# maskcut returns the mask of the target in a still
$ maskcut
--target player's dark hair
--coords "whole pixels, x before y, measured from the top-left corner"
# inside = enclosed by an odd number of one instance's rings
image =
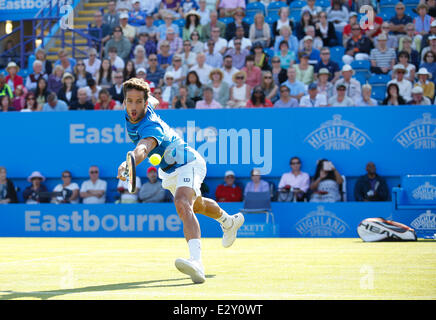
[[[144,97],[145,101],[147,101],[149,97],[150,92],[150,88],[147,82],[146,83],[143,79],[137,78],[131,78],[123,83],[123,91],[124,97],[127,97],[127,93],[128,91],[133,89],[144,92]]]

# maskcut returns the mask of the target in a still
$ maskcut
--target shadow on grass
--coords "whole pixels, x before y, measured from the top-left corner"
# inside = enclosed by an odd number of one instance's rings
[[[161,288],[182,287],[195,285],[188,276],[182,278],[164,279],[124,283],[103,285],[99,286],[91,286],[80,288],[43,291],[33,292],[17,292],[4,290],[4,294],[0,295],[0,300],[25,299],[35,298],[45,300],[53,297],[77,293],[95,292],[104,291],[114,291],[136,289]],[[182,283],[178,283],[166,284],[169,282],[176,282],[179,281],[186,281]],[[214,278],[216,275],[206,275],[206,278]]]

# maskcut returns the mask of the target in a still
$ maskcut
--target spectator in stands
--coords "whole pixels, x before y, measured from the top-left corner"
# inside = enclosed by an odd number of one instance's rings
[[[76,60],[73,58],[69,58],[68,56],[68,52],[64,49],[60,49],[58,53],[58,59],[55,63],[55,67],[56,65],[60,65],[64,68],[64,72],[66,72],[73,73],[73,69],[76,63]]]
[[[184,40],[183,43],[183,50],[181,54],[182,62],[182,64],[189,68],[191,68],[196,62],[196,53],[193,52],[190,40]]]
[[[142,186],[140,177],[136,175],[136,189],[134,193],[130,193],[128,189],[128,182],[127,180],[123,181],[122,180],[118,180],[117,189],[120,198],[115,202],[118,203],[127,204],[138,203],[138,197],[140,190]]]
[[[154,21],[152,16],[147,16],[146,19],[145,25],[142,26],[137,29],[137,33],[139,38],[138,43],[138,44],[143,46],[146,50],[147,55],[158,52],[157,51],[156,43],[157,41],[156,36],[158,33],[158,27],[153,24]]]
[[[126,62],[126,64],[130,61],[134,62],[133,63],[133,69],[146,68],[147,68],[148,64],[146,56],[146,51],[143,45],[137,45],[134,50],[134,56],[133,60],[130,60]]]
[[[204,44],[201,40],[200,42],[200,35],[197,31],[193,31],[191,34],[190,39],[192,53],[193,51],[195,54],[202,53],[204,50]]]
[[[270,46],[271,34],[271,30],[269,25],[265,22],[265,18],[263,14],[261,13],[256,13],[254,17],[254,21],[251,25],[249,31],[249,37],[248,37],[252,43],[259,42],[261,43],[264,48],[266,48]]]
[[[347,41],[351,38],[352,32],[352,27],[356,25],[359,25],[357,13],[355,12],[351,12],[349,13],[348,24],[345,25],[343,30],[342,33],[342,44],[345,48]]]
[[[6,95],[7,95],[11,98],[13,97],[13,93],[11,88],[10,87],[6,82],[6,80],[4,75],[1,71],[0,74],[0,97]]]
[[[169,13],[165,13],[163,17],[164,23],[158,26],[158,29],[157,34],[158,40],[161,39],[165,39],[166,37],[166,33],[168,28],[172,28],[173,30],[176,34],[180,34],[180,32],[179,28],[177,24],[173,23],[174,18],[173,14]]]
[[[209,39],[207,42],[207,48],[205,51],[206,60],[206,64],[207,64],[214,68],[219,68],[222,66],[223,62],[223,57],[221,53],[217,52],[214,50],[215,44],[213,40]]]
[[[178,93],[178,87],[176,83],[175,82],[175,78],[173,73],[171,72],[166,72],[164,78],[164,84],[162,88],[162,100],[169,103],[169,108],[173,108],[172,102],[177,95]]]
[[[274,104],[279,98],[279,89],[278,85],[274,82],[273,75],[271,71],[263,71],[262,74],[262,78],[261,87],[265,95],[265,98],[269,100]]]
[[[42,107],[42,106],[39,107],[36,101],[36,97],[34,92],[28,92],[25,98],[25,105],[23,109],[21,109],[21,112],[26,112],[41,111]]]
[[[390,30],[390,24],[387,20],[386,22],[387,24],[387,28],[386,25],[384,30],[382,27],[383,22],[383,18],[379,16],[374,16],[373,24],[371,25],[369,24],[365,25],[365,23],[362,27],[362,30],[367,37],[373,41],[382,31],[387,32],[391,31]],[[377,7],[372,4],[371,5],[375,13],[377,10],[373,8]],[[376,46],[375,42],[373,46]]]
[[[48,89],[48,85],[47,81],[43,78],[41,78],[38,80],[37,87],[35,90],[36,100],[38,105],[38,109],[42,108],[42,107],[47,101],[48,96],[51,92]]]
[[[245,107],[247,103],[250,98],[251,88],[246,82],[246,71],[238,71],[232,77],[234,85],[230,87],[230,95],[229,100],[227,104],[230,108],[240,108]]]
[[[407,103],[401,95],[399,90],[399,86],[395,83],[391,83],[387,85],[387,90],[386,88],[387,93],[386,98],[383,100],[382,105],[396,106],[400,105],[404,105]]]
[[[106,202],[107,182],[99,178],[99,167],[94,165],[89,168],[89,177],[91,178],[83,182],[80,189],[80,195],[83,204],[101,204]]]
[[[292,66],[287,69],[287,75],[288,79],[282,84],[286,85],[289,88],[290,92],[290,97],[293,98],[297,99],[299,102],[300,98],[306,94],[306,90],[304,84],[296,79],[297,73],[295,67]]]
[[[23,198],[26,204],[50,203],[50,198],[47,193],[48,193],[48,188],[41,182],[44,182],[46,178],[38,171],[34,171],[27,179],[31,184],[30,186],[26,187],[23,193]]]
[[[147,71],[147,79],[152,82],[154,83],[155,87],[160,87],[163,83],[163,79],[165,72],[158,64],[158,56],[155,54],[150,54],[148,60],[149,64],[149,68],[145,71]]]
[[[398,46],[399,39],[394,35],[389,33],[390,31],[390,23],[386,21],[384,22],[383,22],[381,27],[382,31],[380,34],[372,38],[373,43],[375,48],[377,45],[378,39],[381,34],[382,34],[386,35],[387,39],[386,46],[395,50],[397,50]]]
[[[166,196],[166,192],[162,186],[162,182],[158,178],[157,169],[154,167],[149,167],[147,170],[147,179],[148,181],[143,184],[140,188],[139,195],[139,200],[144,203],[150,203],[165,202]]]
[[[206,4],[207,4],[206,0],[199,0],[198,2],[199,6],[199,10],[198,8],[197,11],[200,16],[200,21],[201,25],[205,25],[210,22],[210,12],[209,8],[207,8]]]
[[[280,36],[280,31],[282,26],[287,26],[292,29],[294,25],[293,20],[289,18],[290,14],[290,8],[287,6],[283,6],[285,7],[281,7],[278,11],[278,19],[273,22],[272,27],[272,38],[274,38],[278,36]]]
[[[110,0],[107,5],[107,10],[103,17],[103,22],[108,25],[109,25],[110,29],[111,30],[112,30],[117,26],[119,26],[119,18],[118,14],[116,10],[116,1]]]
[[[169,43],[169,53],[172,55],[176,54],[180,54],[183,50],[183,42],[179,35],[175,33],[174,29],[172,27],[168,27],[166,33],[166,38],[159,40],[158,45],[158,52],[159,54],[160,44],[164,41],[165,41]]]
[[[89,79],[87,83],[88,85],[84,88],[87,90],[87,94],[88,98],[90,98],[93,105],[97,102],[98,98],[98,94],[101,89],[102,89],[97,83],[94,79]]]
[[[401,37],[400,41],[403,40],[402,43],[402,49],[401,51],[397,51],[398,56],[400,52],[404,52],[407,53],[408,57],[408,62],[412,64],[415,68],[416,70],[419,66],[420,62],[420,56],[417,50],[412,49],[411,45],[412,43],[412,39],[408,36],[405,36]]]
[[[376,165],[371,161],[367,163],[366,168],[367,174],[360,176],[355,185],[354,191],[354,195],[355,201],[389,201],[389,191],[388,186],[384,178],[380,176],[376,173]]]
[[[302,40],[306,34],[305,29],[306,31],[306,27],[311,26],[315,26],[315,23],[311,14],[308,10],[302,10],[301,12],[301,16],[300,20],[296,23],[295,29],[295,33],[298,40]]]
[[[405,75],[407,71],[405,67],[401,64],[396,64],[393,69],[393,80],[389,81],[388,85],[391,83],[395,83],[397,84],[399,88],[399,92],[406,102],[411,100],[411,96],[412,84],[409,80],[405,79]]]
[[[105,57],[109,57],[109,50],[111,47],[115,47],[117,51],[116,51],[118,56],[123,60],[127,60],[129,56],[131,49],[132,45],[130,41],[123,35],[123,31],[121,27],[119,26],[118,26],[113,29],[113,35],[111,39],[106,42],[105,47]]]
[[[430,31],[430,26],[434,19],[428,13],[429,7],[424,3],[419,3],[416,9],[418,15],[413,21],[417,33],[422,35],[422,36],[426,34]]]
[[[390,31],[395,35],[405,35],[406,33],[405,26],[409,23],[413,23],[413,20],[409,15],[405,14],[405,6],[402,2],[398,2],[395,6],[395,15],[389,20],[390,24]]]
[[[119,25],[122,31],[124,37],[131,42],[132,44],[134,40],[136,35],[136,28],[128,23],[129,16],[127,12],[121,12],[119,15],[119,19],[120,25]],[[122,58],[125,59],[127,58]]]
[[[165,40],[160,43],[158,52],[157,57],[159,66],[163,69],[165,70],[172,63],[172,59],[173,55],[170,52],[170,43],[166,40]]]
[[[229,48],[225,54],[231,57],[233,62],[233,66],[237,69],[239,70],[243,68],[244,67],[246,58],[250,53],[247,49],[242,49],[242,40],[238,39],[234,39],[233,42],[234,48]]]
[[[132,10],[129,11],[128,16],[128,24],[136,28],[144,25],[145,23],[146,14],[141,8],[141,1],[139,0],[135,0],[133,1],[132,2]]]
[[[102,61],[99,72],[98,73],[96,79],[96,84],[102,88],[106,88],[106,89],[110,88],[113,84],[112,79],[112,69],[110,60],[105,58]]]
[[[201,35],[203,37],[199,39],[204,42],[210,39],[212,35],[212,32],[213,28],[218,27],[220,31],[220,33],[219,37],[224,38],[225,36],[226,25],[222,22],[218,20],[218,14],[216,10],[212,10],[210,14],[210,22],[207,24],[203,26],[203,31]]]
[[[206,84],[207,83],[209,79],[209,75],[213,68],[210,65],[206,64],[206,57],[204,53],[198,53],[196,59],[197,63],[188,71],[195,71],[197,74],[202,84]]]
[[[323,11],[323,10],[320,6],[316,6],[315,4],[315,0],[307,0],[307,4],[303,7],[302,6],[301,12],[309,12],[312,17],[314,23],[318,22],[318,17],[319,13]]]
[[[48,60],[47,57],[46,51],[42,48],[38,48],[35,53],[35,57],[37,61],[38,60],[42,62],[42,73],[44,73],[48,75],[52,73],[53,69],[53,67],[51,61]]]
[[[274,103],[273,107],[276,108],[283,108],[298,107],[299,105],[298,100],[290,96],[290,91],[289,87],[284,84],[283,83],[280,87],[279,92],[280,92],[279,99]]]
[[[429,46],[423,48],[421,53],[421,57],[423,60],[424,55],[429,51],[436,52],[436,35],[433,35],[429,37]]]
[[[212,40],[214,44],[214,53],[219,53],[223,56],[226,51],[228,46],[228,41],[224,38],[220,36],[220,29],[217,27],[213,27],[212,30],[210,38],[206,41],[204,49],[205,51],[208,50],[208,45],[209,47],[210,40]]]
[[[433,82],[436,82],[436,64],[435,62],[436,52],[428,51],[424,56],[422,62],[420,66],[420,68],[424,67],[425,68],[432,74],[431,78]]]
[[[256,169],[252,169],[250,174],[251,180],[246,185],[244,189],[244,195],[246,196],[248,192],[270,192],[270,184],[266,181],[262,179],[261,178],[261,174],[260,170],[255,168]]]
[[[88,34],[93,37],[92,41],[93,45],[100,53],[101,49],[110,38],[111,37],[112,29],[109,24],[104,23],[102,11],[98,10],[94,12],[94,24],[91,23],[88,28]]]
[[[313,25],[308,25],[310,26],[306,26],[304,32],[305,32],[305,36],[309,36],[312,37],[313,43],[313,48],[320,50],[323,46],[323,42],[321,38],[316,35],[315,28]],[[304,46],[304,38],[299,41],[299,50],[303,50]]]
[[[320,55],[321,59],[320,60],[314,67],[314,76],[317,80],[320,70],[324,68],[328,70],[329,72],[329,76],[328,81],[334,83],[339,79],[340,75],[340,69],[338,64],[332,60],[331,59],[330,49],[327,47],[323,47],[320,51]]]
[[[303,52],[309,55],[309,64],[314,65],[315,65],[319,62],[320,58],[320,51],[317,49],[313,47],[313,37],[308,35],[306,35],[303,39],[303,49],[299,52]]]
[[[43,70],[43,65],[41,61],[37,60],[36,59],[33,63],[33,73],[29,74],[26,79],[25,86],[27,90],[35,90],[36,88],[37,83],[38,79],[42,77],[48,80],[48,75],[44,73],[43,74],[42,68]]]
[[[209,80],[208,86],[212,88],[213,90],[213,99],[218,102],[219,102],[221,106],[225,107],[226,106],[229,99],[229,95],[230,89],[229,85],[224,81],[224,75],[220,68],[215,68],[210,72],[209,76],[210,82]]]
[[[245,9],[246,5],[245,1],[243,0],[217,0],[217,10],[219,10],[220,16],[221,17],[230,17],[234,15],[235,11],[239,8]]]
[[[415,25],[413,24],[409,24],[414,27],[410,27],[409,25],[406,26],[407,35],[408,35],[413,38],[413,43],[412,47],[418,51],[428,46],[429,44],[429,38],[432,36],[436,35],[436,20],[433,20],[433,21],[430,26],[430,31],[426,34],[422,36],[420,35],[416,35],[415,37],[416,32],[415,31]],[[413,33],[407,29],[409,26],[411,30],[412,29],[413,29]]]
[[[141,1],[141,10],[145,11],[146,17],[154,17],[152,16],[158,13],[158,9],[160,4],[160,0],[147,0],[145,1]]]
[[[114,83],[112,87],[109,89],[109,93],[114,100],[120,104],[122,104],[124,100],[123,87],[123,79],[124,81],[123,73],[118,71],[114,75],[113,80],[114,78]]]
[[[252,92],[251,97],[247,102],[246,107],[249,108],[260,108],[273,107],[271,100],[267,99],[266,100],[265,94],[261,86],[259,85],[253,88]]]
[[[169,103],[162,100],[162,91],[161,87],[156,87],[154,92],[153,95],[158,101],[160,103],[154,108],[157,109],[169,109]]]
[[[59,100],[55,93],[50,93],[47,97],[47,101],[43,106],[41,111],[47,112],[50,111],[68,111],[68,105],[63,100]]]
[[[7,95],[4,95],[0,97],[0,108],[1,112],[5,112],[16,111],[13,107],[12,99]]]
[[[21,111],[25,106],[25,99],[28,92],[28,91],[24,86],[20,85],[16,87],[14,99],[13,97],[12,102],[12,106],[15,111]]]
[[[165,17],[165,14],[169,13],[178,18],[180,16],[178,13],[178,12],[180,8],[181,0],[162,0],[160,5],[159,12],[159,13],[161,17]]]
[[[0,167],[0,204],[17,203],[18,203],[15,187],[13,181],[8,178],[7,177],[7,171],[5,167],[1,166]]]
[[[328,106],[339,107],[343,107],[354,106],[354,101],[346,95],[347,86],[343,83],[338,83],[339,81],[336,84],[336,94],[328,99]]]
[[[187,12],[185,19],[186,20],[185,25],[183,29],[183,33],[182,36],[183,40],[189,40],[191,36],[191,34],[194,30],[198,32],[201,35],[203,28],[200,22],[201,16],[200,18],[200,14],[196,11],[194,10]]]
[[[307,193],[309,189],[310,183],[310,179],[309,175],[301,170],[302,163],[300,157],[295,156],[290,159],[290,165],[291,171],[287,172],[282,175],[278,186],[279,192],[279,197],[279,201],[291,201],[293,197],[287,197],[290,193],[291,188],[296,198],[295,200],[300,202],[304,201],[307,197]]]
[[[282,41],[287,41],[289,48],[290,51],[294,52],[298,52],[299,46],[298,40],[297,37],[292,34],[292,30],[290,26],[286,25],[285,25],[280,28],[280,35],[275,38],[274,47],[274,52],[277,53],[280,49],[279,47]]]
[[[139,65],[137,69],[133,60],[128,60],[126,63],[122,72],[123,76],[123,80],[126,81],[134,77],[136,77],[137,73],[137,70],[142,69],[144,69],[144,67]],[[120,71],[113,71],[112,73],[114,74]]]
[[[94,110],[94,104],[89,100],[88,93],[87,89],[84,87],[78,89],[77,94],[77,100],[74,102],[69,106],[69,110]]]
[[[203,86],[199,79],[198,74],[194,71],[189,71],[187,75],[186,82],[185,86],[186,85],[188,92],[188,97],[194,101],[195,103],[198,101],[202,100],[203,90]]]
[[[289,49],[289,45],[287,41],[284,40],[283,39],[279,45],[279,50],[280,51],[276,52],[274,57],[278,57],[280,60],[280,67],[283,69],[287,69],[294,64],[294,63],[296,59],[295,52]]]
[[[111,96],[108,89],[104,88],[99,92],[98,96],[98,100],[95,105],[94,108],[96,110],[113,110],[117,107],[117,103]]]
[[[18,65],[15,62],[11,61],[13,62],[9,62],[6,68],[6,70],[8,74],[5,79],[5,81],[8,85],[9,86],[13,93],[15,93],[15,88],[19,85],[24,85],[23,79],[22,77],[18,75],[18,73],[20,69]]]
[[[327,13],[324,11],[322,11],[318,13],[318,22],[316,22],[315,27],[315,35],[321,39],[323,43],[323,47],[331,47],[339,45],[339,41],[338,41],[335,28],[333,23],[332,22],[327,20]]]
[[[336,85],[339,84],[344,84],[346,88],[346,96],[350,98],[354,101],[355,101],[361,97],[361,85],[359,81],[352,77],[355,73],[355,72],[350,65],[347,64],[342,67],[341,73],[343,77],[336,81]]]
[[[236,28],[234,37],[228,42],[228,48],[233,48],[235,47],[234,42],[238,40],[242,41],[241,42],[241,47],[242,51],[244,49],[249,50],[251,49],[253,44],[251,40],[244,35],[244,27],[242,26],[237,26]],[[263,48],[262,44],[261,47]]]
[[[308,63],[309,59],[309,57],[304,51],[298,53],[299,61],[299,63],[294,65],[294,67],[296,71],[296,80],[301,82],[306,85],[308,85],[314,81],[314,67]]]
[[[416,69],[415,65],[411,63],[409,63],[410,59],[410,54],[406,51],[402,51],[398,53],[398,59],[397,63],[403,65],[406,71],[405,78],[405,79],[410,81],[413,83],[415,79],[415,75]]]
[[[416,74],[418,79],[415,84],[414,86],[416,87],[418,86],[422,88],[424,96],[428,97],[432,102],[435,96],[435,85],[433,82],[429,81],[432,76],[432,75],[427,69],[423,67],[418,70],[417,74]]]
[[[246,77],[246,84],[253,88],[253,87],[257,86],[261,84],[261,80],[262,72],[260,68],[254,65],[254,55],[250,55],[246,57],[245,66],[240,70],[245,72],[247,76]]]
[[[125,65],[125,60],[122,59],[118,54],[118,49],[115,47],[110,47],[108,50],[108,56],[107,58],[109,59],[111,67],[114,70],[118,70],[120,71],[124,69]]]
[[[309,202],[337,202],[341,200],[341,196],[340,189],[343,182],[344,181],[342,177],[331,161],[329,161],[326,159],[320,159],[317,163],[316,171],[311,182],[310,187],[312,194]]]
[[[72,175],[70,171],[64,170],[61,175],[62,183],[56,185],[54,189],[53,188],[53,193],[62,193],[62,195],[57,195],[53,196],[51,202],[58,204],[63,203],[79,204],[79,188],[78,184],[72,181]]]
[[[395,50],[386,46],[387,38],[383,33],[378,36],[378,42],[377,47],[371,50],[370,55],[371,68],[370,69],[371,73],[380,74],[388,74],[392,69],[396,61],[396,57]]]
[[[203,100],[197,101],[195,107],[197,109],[220,109],[224,107],[217,101],[213,98],[214,95],[212,87],[208,86],[205,86],[203,90]]]
[[[236,32],[238,27],[242,27],[242,35],[243,36],[237,37],[242,39],[243,38],[249,40],[248,38],[249,36],[250,24],[244,21],[243,20],[245,16],[245,12],[244,9],[240,8],[236,8],[236,9],[233,15],[234,21],[233,21],[226,25],[225,35],[225,39],[230,42],[229,43],[229,47],[231,47],[230,41],[233,39],[237,36]]]
[[[282,83],[287,80],[287,70],[281,67],[281,61],[279,57],[278,56],[274,56],[273,58],[272,56],[271,63],[272,67],[271,72],[273,76],[273,80],[278,87]]]
[[[345,64],[351,64],[352,61],[357,60],[369,60],[369,55],[374,46],[371,40],[365,35],[363,35],[360,26],[356,24],[352,26],[352,31],[351,36],[348,40],[345,47],[345,54],[342,59]]]
[[[235,174],[231,169],[225,172],[224,180],[224,184],[220,184],[217,188],[215,193],[217,202],[238,202],[242,201],[242,190],[239,186],[235,184]]]
[[[357,100],[356,105],[357,106],[377,106],[378,104],[377,100],[371,98],[372,88],[370,84],[365,84],[363,85],[362,86],[362,92],[361,97]]]
[[[101,64],[101,60],[97,58],[97,50],[94,48],[90,48],[88,52],[88,58],[84,59],[83,61],[85,65],[85,70],[88,72],[95,78],[99,70]]]
[[[342,2],[341,0],[333,0],[331,6],[329,6],[326,10],[328,21],[333,22],[336,31],[342,32],[344,28],[347,24],[349,19],[349,12],[347,8]]]
[[[62,83],[62,79],[64,74],[64,70],[62,66],[61,65],[57,65],[54,69],[53,73],[48,76],[48,90],[57,94],[59,92],[63,85]]]
[[[188,67],[182,64],[182,59],[181,55],[177,54],[175,56],[174,54],[172,61],[172,65],[167,68],[165,72],[170,72],[174,75],[174,79],[175,85],[179,86],[185,82],[188,71]]]
[[[424,92],[422,87],[418,86],[417,86],[412,89],[412,99],[406,104],[413,105],[431,105],[431,101],[428,97],[424,96]]]
[[[86,67],[84,61],[82,60],[78,60],[76,65],[74,68],[75,86],[78,88],[82,88],[87,86],[87,80],[91,78],[92,78],[92,74],[86,71]]]
[[[325,94],[321,94],[318,92],[318,88],[316,83],[310,83],[308,87],[308,94],[302,97],[299,104],[300,107],[326,107],[328,104],[327,100],[327,96]]]
[[[188,90],[186,86],[182,84],[183,85],[180,85],[178,89],[178,93],[173,99],[172,105],[174,106],[174,109],[191,109],[195,108],[195,102],[191,99],[189,98],[188,94]]]
[[[69,106],[76,101],[77,101],[77,89],[78,89],[75,84],[75,79],[74,77],[71,73],[65,72],[62,79],[63,86],[58,93],[58,98],[63,101]]]

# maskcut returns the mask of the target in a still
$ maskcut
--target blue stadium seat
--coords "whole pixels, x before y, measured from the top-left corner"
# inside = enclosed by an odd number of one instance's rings
[[[265,17],[265,22],[272,26],[272,24],[278,20],[279,18],[279,16],[277,15],[269,15]]]
[[[159,20],[155,20],[153,23],[153,25],[158,26],[156,27],[160,26],[160,25],[165,23],[166,22],[162,19],[157,19]]]
[[[245,16],[243,19],[243,21],[251,25],[252,24],[254,23],[254,16]]]
[[[345,52],[345,51],[344,47],[340,46],[330,47],[331,57],[331,59],[337,63],[342,63],[342,58]]]
[[[222,17],[217,19],[227,25],[228,24],[234,22],[234,18],[232,17]]]
[[[177,19],[172,22],[177,25],[180,29],[184,29],[183,28],[185,25],[186,20],[184,19]]]
[[[291,11],[296,9],[300,9],[304,7],[307,4],[306,1],[296,0],[297,1],[292,1],[289,6]]]
[[[330,0],[317,0],[315,4],[317,6],[319,6],[324,9],[322,10],[325,11],[325,9],[329,7],[331,4]]]
[[[343,33],[339,31],[335,31],[337,39],[338,39],[338,44],[342,44],[343,38]]]
[[[384,11],[376,15],[380,17],[384,20],[382,21],[389,21],[395,14],[395,10],[392,8],[387,8],[383,10]]]
[[[367,71],[369,72],[371,65],[369,60],[355,60],[351,63],[351,67],[357,72],[358,71]]]
[[[386,93],[386,85],[382,86],[373,86],[372,84],[372,88],[371,97],[376,100],[380,103],[384,100]]]
[[[277,1],[275,2],[271,2],[267,7],[267,11],[266,9],[267,15],[274,14],[278,14],[279,9],[282,7],[288,6],[287,5],[287,4],[281,1]]]
[[[259,2],[251,2],[246,5],[246,10],[245,8],[246,15],[253,16],[257,13],[260,12],[265,15],[265,6],[263,3]]]
[[[380,8],[389,7],[395,7],[395,5],[400,1],[396,0],[380,0]]]
[[[390,76],[389,75],[379,74],[372,74],[368,80],[369,84],[370,84],[374,87],[375,86],[381,85],[385,85],[391,80],[392,80]]]
[[[367,81],[369,74],[368,72],[364,71],[356,71],[353,77],[360,82],[361,85],[364,85]]]
[[[292,10],[294,11],[290,11],[290,19],[294,21],[294,25],[301,20],[301,14],[300,10]]]
[[[267,54],[271,59],[274,55],[274,50],[271,48],[265,48],[264,50],[265,54]]]
[[[417,0],[405,0],[401,1],[407,6],[408,5],[415,5],[415,8],[419,3],[421,1]]]

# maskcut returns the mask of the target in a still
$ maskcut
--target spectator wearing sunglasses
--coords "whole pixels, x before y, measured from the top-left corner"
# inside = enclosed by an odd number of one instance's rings
[[[79,203],[79,188],[78,184],[72,181],[72,175],[70,171],[66,170],[61,174],[62,183],[56,185],[52,192],[62,192],[62,195],[59,194],[53,197],[52,200],[53,203],[68,203],[75,204]]]
[[[83,182],[80,189],[80,196],[84,204],[101,204],[106,202],[107,182],[99,178],[99,170],[98,166],[91,166],[89,169],[89,177],[91,178]]]

